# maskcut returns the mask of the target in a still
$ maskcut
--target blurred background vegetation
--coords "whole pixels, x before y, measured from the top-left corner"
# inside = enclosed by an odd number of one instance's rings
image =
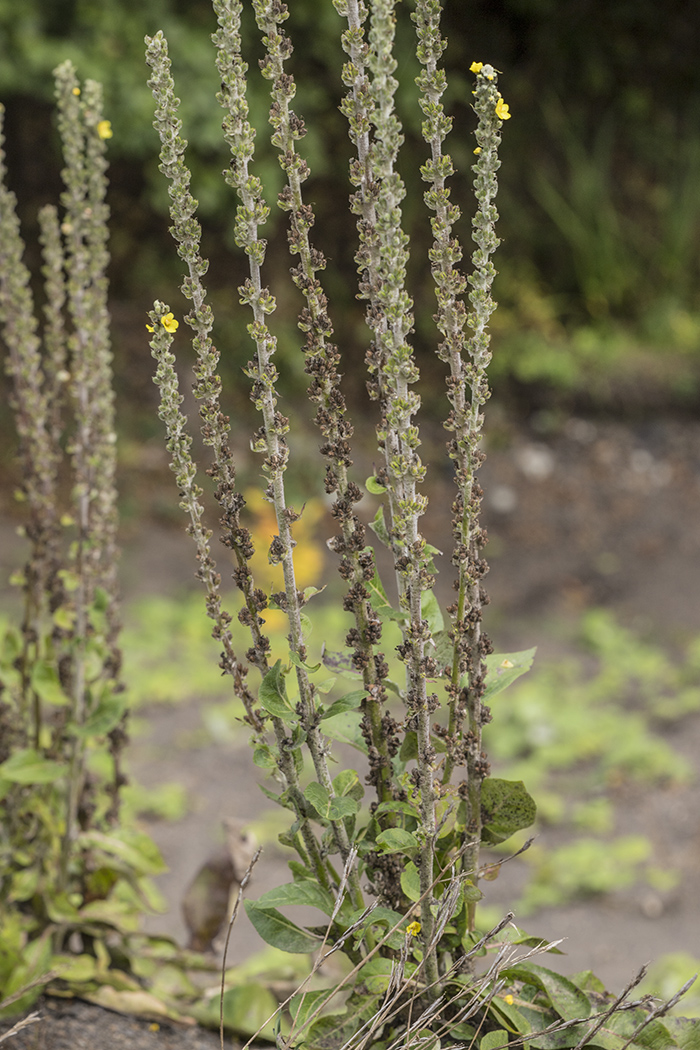
[[[647,0],[445,0],[449,110],[456,118],[449,147],[458,169],[452,193],[463,209],[462,240],[468,242],[472,151],[471,60],[490,61],[502,72],[501,85],[514,119],[505,126],[498,202],[504,243],[498,259],[493,375],[496,393],[524,412],[550,405],[627,414],[697,405],[700,381],[700,6],[673,0],[663,5]],[[101,80],[115,137],[110,141],[111,277],[117,378],[122,428],[139,441],[158,431],[144,330],[145,313],[157,296],[180,313],[179,264],[167,235],[167,190],[157,168],[157,146],[142,38],[162,28],[169,40],[182,116],[211,266],[210,283],[230,411],[248,416],[247,383],[239,380],[250,350],[236,291],[244,267],[232,244],[233,202],[220,174],[227,162],[214,95],[218,87],[210,37],[216,23],[208,0],[0,0],[0,97],[5,105],[10,186],[18,193],[27,243],[36,244],[36,209],[61,191],[52,97],[54,66],[70,57],[81,76]],[[290,66],[298,82],[297,108],[310,128],[305,147],[313,173],[307,190],[318,217],[314,235],[330,261],[325,280],[344,357],[347,395],[357,401],[364,387],[365,328],[354,295],[354,238],[343,206],[350,144],[338,106],[341,97],[339,19],[329,0],[293,0],[288,28],[296,49]],[[434,295],[425,260],[430,234],[417,168],[425,156],[417,111],[413,31],[407,5],[399,5],[399,106],[409,144],[400,166],[409,191],[404,208],[411,239],[418,357],[438,396],[442,367],[432,354]],[[277,329],[291,399],[306,388],[295,325],[296,292],[284,278],[290,264],[281,214],[274,208],[269,227],[268,279],[278,299]],[[244,41],[251,68],[251,111],[258,133],[258,163],[272,201],[281,175],[267,136],[266,84],[254,73],[261,46],[248,8]]]

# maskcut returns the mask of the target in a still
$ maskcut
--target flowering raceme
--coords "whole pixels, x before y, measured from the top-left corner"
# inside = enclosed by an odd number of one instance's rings
[[[168,312],[160,318],[160,322],[167,332],[171,334],[175,333],[179,327],[179,322],[174,317],[173,312]],[[153,332],[154,330],[153,326],[147,324],[146,327],[149,332]]]

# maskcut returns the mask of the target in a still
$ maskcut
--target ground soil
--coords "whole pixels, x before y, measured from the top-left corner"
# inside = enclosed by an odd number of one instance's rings
[[[490,533],[489,626],[500,651],[539,645],[538,660],[556,660],[561,655],[561,625],[592,605],[613,610],[623,622],[648,632],[671,648],[700,630],[700,421],[665,418],[626,424],[579,418],[563,424],[544,416],[525,428],[499,422],[495,412],[483,475],[485,518]],[[642,964],[672,950],[700,954],[700,909],[696,903],[700,873],[700,781],[682,788],[636,792],[617,799],[618,831],[641,831],[652,838],[655,862],[679,872],[678,888],[664,896],[639,888],[527,917],[526,928],[549,938],[566,937],[562,970],[592,969],[614,990],[619,990]],[[247,749],[223,743],[180,751],[175,742],[198,725],[199,708],[196,699],[173,710],[153,707],[148,732],[132,744],[134,774],[147,785],[180,778],[192,799],[192,811],[178,823],[153,822],[149,828],[162,850],[170,871],[159,880],[171,910],[149,924],[182,940],[186,937],[179,904],[191,877],[218,842],[220,819],[231,815],[250,820],[268,804],[258,789]],[[126,596],[155,590],[175,595],[192,584],[193,561],[188,539],[178,530],[149,524],[131,524],[125,535],[123,578]],[[71,1019],[56,1015],[65,1005],[44,1004],[45,1021],[13,1038],[12,1046],[58,1050],[63,1047],[204,1047],[208,1042],[177,1042],[182,1034],[166,1028],[151,1032],[146,1022],[122,1021],[95,1007],[74,1006],[76,1030],[83,1031],[89,1014],[105,1034],[82,1043],[64,1036]],[[451,484],[447,471],[433,482],[425,533],[448,549]],[[692,715],[671,731],[673,744],[697,766],[700,753],[700,715]],[[284,861],[271,845],[258,866],[252,896],[278,882]],[[241,959],[260,944],[244,919],[237,928],[229,959]],[[508,877],[489,886],[489,901],[506,905],[519,879],[516,861]],[[9,562],[12,545],[7,532],[1,560]]]

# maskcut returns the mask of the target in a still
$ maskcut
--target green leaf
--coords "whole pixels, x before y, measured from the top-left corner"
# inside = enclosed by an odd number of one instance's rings
[[[413,851],[418,849],[418,841],[413,834],[402,829],[388,829],[378,834],[376,840],[377,844],[381,849],[382,853],[387,854],[399,852]]]
[[[536,817],[536,804],[525,788],[522,781],[509,781],[488,777],[482,783],[481,792],[482,842],[489,845],[494,845],[504,841],[517,831],[532,825]]]
[[[409,761],[418,757],[418,751],[417,734],[414,730],[406,731],[399,753],[399,759],[404,763]]]
[[[55,969],[62,980],[82,983],[93,979],[97,971],[97,965],[94,957],[86,954],[78,955],[58,954],[51,957],[50,968]]]
[[[321,721],[350,710],[356,710],[368,695],[366,690],[354,690],[333,702],[321,716]]]
[[[380,505],[372,522],[370,522],[370,527],[382,544],[391,550],[391,538],[385,521],[384,510],[383,506]]]
[[[310,673],[314,673],[320,669],[322,663],[310,664],[301,660],[297,653],[290,651],[289,655],[290,661],[293,665],[303,669]]]
[[[337,997],[337,989],[333,987],[320,990],[298,993],[291,997],[289,1004],[289,1011],[294,1023],[294,1029],[297,1031],[303,1027],[312,1013],[320,1006],[333,997]],[[341,1011],[339,1004],[336,1010]]]
[[[558,1014],[565,1020],[571,1020],[589,1015],[592,1009],[588,997],[569,979],[546,968],[530,962],[523,962],[512,967],[506,968],[501,972],[505,975],[535,985],[543,991]]]
[[[305,798],[314,808],[322,818],[327,818],[330,801],[330,797],[326,788],[316,782],[311,782],[304,790],[303,794]]]
[[[14,752],[4,763],[0,764],[0,779],[26,785],[50,783],[65,775],[68,768],[59,762],[46,759],[37,751],[31,748],[24,748]]]
[[[483,701],[488,703],[493,697],[507,688],[519,677],[531,668],[536,652],[536,647],[524,651],[508,654],[492,654],[486,657],[485,663],[487,668]]]
[[[342,1013],[323,1016],[317,1019],[304,1034],[305,1044],[319,1050],[338,1050],[348,1042],[377,1011],[382,998],[375,995],[361,995],[353,994]]]
[[[347,796],[358,801],[364,797],[364,788],[359,779],[358,773],[352,769],[345,769],[334,778],[333,783],[333,788],[337,796]]]
[[[108,834],[93,830],[82,832],[77,839],[80,846],[91,846],[119,859],[136,873],[143,875],[153,875],[163,873],[167,868],[157,847],[148,834],[135,829],[123,828],[116,828]]]
[[[327,736],[334,740],[348,744],[367,755],[367,745],[360,728],[362,717],[358,711],[347,711],[324,721],[324,731]]]
[[[479,1050],[496,1050],[507,1047],[510,1037],[508,1032],[504,1029],[498,1028],[486,1033],[481,1039],[479,1043]]]
[[[270,910],[285,906],[300,905],[318,908],[325,914],[331,915],[335,905],[332,895],[317,883],[307,879],[283,885],[268,891],[254,902],[256,907],[263,910]]]
[[[421,596],[421,614],[423,619],[427,620],[431,634],[434,635],[444,630],[444,618],[437,598],[432,590],[425,590]]]
[[[30,679],[31,687],[43,702],[55,706],[62,706],[69,703],[69,698],[62,688],[56,667],[50,660],[40,660],[33,664]]]
[[[262,680],[258,694],[259,703],[268,713],[287,722],[295,713],[291,707],[286,692],[285,678],[282,668],[282,662],[279,658],[274,666],[269,670]]]
[[[328,818],[333,821],[341,820],[354,815],[360,810],[359,802],[353,798],[349,797],[335,797],[331,799],[328,814]]]
[[[322,938],[299,927],[275,909],[261,908],[258,903],[246,900],[244,906],[250,920],[256,930],[262,938],[267,943],[281,950],[292,954],[309,953],[318,949],[322,943]]]
[[[696,1018],[691,1018],[671,1016],[664,1019],[665,1024],[676,1044],[682,1050],[700,1050],[700,1019]]]
[[[360,676],[359,672],[354,667],[351,654],[343,651],[335,652],[324,649],[322,655],[322,661],[324,666],[337,674],[349,675],[356,678]]]
[[[390,981],[393,968],[392,960],[375,956],[362,966],[357,975],[358,982],[362,982],[370,993],[379,994],[386,992]]]
[[[415,864],[411,861],[404,869],[401,875],[401,887],[403,892],[409,900],[414,902],[418,901],[421,895],[419,874]]]
[[[82,726],[69,726],[71,734],[81,739],[86,739],[93,736],[103,736],[112,730],[120,721],[126,708],[126,697],[119,695],[114,695],[110,688],[106,687],[96,708]]]
[[[274,754],[269,745],[263,744],[259,744],[255,746],[253,754],[253,762],[258,768],[265,769],[274,769],[278,765]]]
[[[365,480],[365,487],[367,492],[373,495],[379,495],[383,494],[387,491],[385,486],[380,482],[376,476],[372,475]]]
[[[75,625],[77,614],[75,609],[67,606],[61,606],[52,613],[52,621],[58,628],[64,631],[72,631]]]

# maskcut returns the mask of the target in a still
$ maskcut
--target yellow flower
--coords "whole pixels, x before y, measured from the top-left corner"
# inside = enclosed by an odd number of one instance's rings
[[[482,151],[482,147],[478,146],[473,151],[473,152],[475,155],[479,155]]]
[[[474,61],[470,67],[470,71],[476,74],[480,72],[483,67],[483,63]]]
[[[147,324],[146,327],[148,332],[153,333],[154,329],[153,326]]]
[[[407,927],[406,931],[410,936],[415,937],[420,933],[421,929],[421,924],[416,921],[412,921]]]
[[[72,90],[72,94],[75,96],[79,96],[81,92],[80,88],[76,86]]]
[[[511,117],[508,104],[504,102],[503,98],[499,96],[496,106],[496,116],[501,120],[505,121]]]
[[[514,999],[513,995],[509,994],[507,994],[504,998],[504,1002],[509,1005],[513,1005],[514,1001]]]
[[[166,330],[171,334],[177,331],[179,323],[174,317],[173,313],[169,312],[161,318],[161,323]]]
[[[113,135],[111,127],[111,122],[108,120],[103,120],[97,123],[96,129],[98,136],[103,140],[110,139]]]

